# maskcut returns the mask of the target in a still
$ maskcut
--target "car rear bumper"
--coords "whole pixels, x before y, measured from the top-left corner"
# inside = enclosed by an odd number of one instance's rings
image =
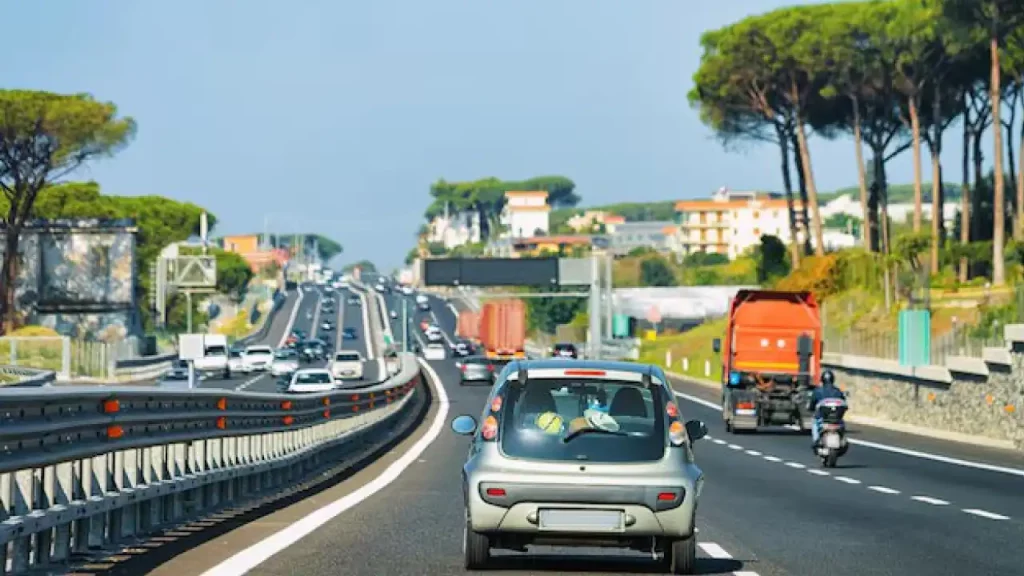
[[[692,535],[695,509],[695,494],[683,486],[587,485],[514,484],[499,482],[478,483],[468,496],[469,513],[473,530],[482,533],[511,533],[523,535],[531,542],[574,540],[582,545],[588,542],[623,542],[640,537],[688,538]],[[618,529],[587,529],[557,530],[540,526],[539,511],[549,509],[620,511],[624,522]],[[486,496],[486,487],[492,486],[506,489],[506,496],[501,498]],[[658,493],[673,492],[678,496],[672,501],[658,501]]]

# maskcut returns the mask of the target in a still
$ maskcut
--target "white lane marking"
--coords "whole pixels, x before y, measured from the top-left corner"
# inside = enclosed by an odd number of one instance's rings
[[[713,402],[694,396],[685,393],[674,391],[675,395],[684,399],[691,402],[713,409],[717,410],[721,410],[722,406]]]
[[[883,486],[869,486],[868,489],[881,493],[886,494],[900,494],[900,491]]]
[[[1010,518],[1006,516],[978,509],[963,509],[962,511],[969,514],[994,520],[1009,520]]]
[[[291,333],[304,297],[304,291],[300,285],[297,289],[298,296],[285,327],[285,330],[277,347],[282,349],[285,345],[287,340]]]
[[[717,438],[713,440],[714,443],[720,445],[725,445],[727,444],[724,440],[718,439]]]
[[[746,450],[745,453],[752,456],[761,456],[762,454],[761,452],[754,450]]]
[[[807,472],[818,476],[830,476],[829,472],[818,469],[807,469]]]
[[[860,484],[861,482],[862,481],[851,478],[843,476],[836,476],[835,479],[842,482],[849,484]]]
[[[312,325],[310,331],[310,336],[315,339],[319,331],[319,319],[321,311],[322,301],[322,294],[317,290],[317,298],[312,318]]]
[[[864,440],[849,438],[848,442],[852,444],[907,456],[939,462],[963,467],[972,468],[1024,477],[1024,469],[1007,467],[950,457]],[[719,411],[723,408],[719,404],[685,393],[674,391],[676,395],[691,402],[712,409]],[[797,426],[788,424],[787,428],[798,430]]]
[[[729,448],[733,450],[742,450],[742,447],[738,445],[734,444],[729,444],[728,447]]]
[[[910,498],[912,499],[921,502],[933,505],[942,506],[949,505],[950,502],[926,496],[914,496]]]
[[[733,557],[729,553],[716,543],[710,542],[699,542],[698,545],[706,554],[715,559],[730,559]]]
[[[774,456],[768,455],[764,455],[763,458],[768,461],[773,462],[782,462],[782,459]]]
[[[786,462],[786,466],[791,467],[797,469],[803,469],[807,467],[803,464],[795,462]]]
[[[752,571],[734,571],[732,576],[758,576],[760,575],[756,572]]]
[[[458,318],[459,314],[458,310],[453,303],[449,301],[448,303],[447,301],[447,306],[452,312],[455,317]]]
[[[342,301],[338,302],[337,305],[338,310],[337,314],[336,339],[335,354],[343,349],[344,335],[344,330],[345,326],[344,321],[344,312],[347,307],[347,302],[343,301],[341,292],[336,290],[337,299]]]
[[[260,374],[244,382],[240,385],[236,387],[236,390],[242,390],[246,389],[260,380],[264,378],[267,374]]]
[[[203,576],[241,576],[316,530],[342,513],[382,490],[398,478],[401,473],[418,459],[427,448],[436,440],[444,426],[449,409],[449,400],[442,381],[434,369],[420,358],[420,364],[430,378],[438,409],[429,428],[413,447],[394,462],[381,474],[355,491],[316,510],[281,530],[230,557],[203,573]]]

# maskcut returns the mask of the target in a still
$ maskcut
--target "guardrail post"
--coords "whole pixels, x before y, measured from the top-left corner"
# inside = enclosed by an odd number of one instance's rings
[[[65,336],[61,338],[62,340],[61,369],[58,378],[64,381],[69,381],[71,378],[71,341],[69,337]]]
[[[17,338],[12,337],[8,339],[10,343],[9,354],[9,364],[12,366],[17,366]]]
[[[116,490],[116,486],[112,481],[109,455],[105,454],[92,457],[83,461],[82,480],[82,486],[83,494],[91,505],[98,505],[103,502],[104,497],[107,492]],[[111,537],[114,536],[113,527],[117,523],[108,521],[108,518],[116,518],[116,514],[104,512],[95,514],[79,523],[79,530],[76,535],[76,551],[84,552],[89,548],[97,548],[103,546],[106,540],[107,525],[111,525]],[[84,527],[84,538],[82,531]]]
[[[197,440],[190,443],[188,451],[188,463],[190,472],[198,477],[207,470],[205,451],[205,441],[201,440]],[[203,483],[195,489],[190,491],[188,501],[186,504],[186,514],[191,514],[196,512],[205,508],[207,500],[206,493],[206,487]]]
[[[215,471],[220,468],[219,463],[220,449],[220,439],[210,439],[205,442],[206,467],[209,471]],[[212,482],[207,485],[207,499],[205,503],[205,508],[212,508],[218,505],[220,501],[220,496],[219,492],[220,488],[219,482],[216,483]]]
[[[178,479],[183,477],[188,474],[186,463],[187,445],[179,443],[171,446],[170,478]],[[167,520],[175,521],[181,518],[184,514],[184,504],[185,498],[183,492],[177,491],[171,495],[170,517]]]
[[[34,469],[15,471],[12,486],[11,510],[13,515],[22,516],[30,514],[34,500],[33,494],[35,486],[35,473]],[[27,535],[12,541],[11,574],[17,574],[24,573],[29,569],[32,535]]]
[[[135,500],[135,489],[139,484],[140,461],[137,448],[117,452],[115,459],[117,472],[116,477],[120,479],[119,488],[122,494],[126,494],[131,500]],[[121,508],[121,521],[120,532],[115,536],[120,537],[132,537],[138,532],[139,524],[139,504],[132,502]]]

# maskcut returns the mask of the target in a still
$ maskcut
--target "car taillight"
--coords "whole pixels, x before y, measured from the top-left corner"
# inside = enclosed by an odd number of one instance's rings
[[[501,408],[503,404],[502,398],[499,396],[494,398],[491,404],[490,408],[492,412],[496,413],[500,412]]]
[[[676,494],[673,492],[662,492],[658,494],[657,499],[660,501],[674,501],[676,498]]]
[[[498,425],[496,417],[492,415],[486,418],[481,428],[481,435],[484,441],[494,441],[497,435]]]
[[[494,365],[488,365],[487,367],[489,372],[494,372],[495,368]]]
[[[684,425],[680,421],[676,420],[669,425],[669,434],[670,440],[673,446],[681,446],[685,443],[686,437],[686,433]]]
[[[488,496],[497,497],[502,497],[506,496],[506,491],[502,488],[487,488],[485,492]]]
[[[666,413],[669,417],[674,419],[679,417],[679,412],[678,408],[674,402],[669,402],[666,406]]]

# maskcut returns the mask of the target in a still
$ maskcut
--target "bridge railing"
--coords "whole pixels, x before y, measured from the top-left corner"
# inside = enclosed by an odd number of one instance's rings
[[[18,388],[0,390],[0,575],[18,574],[68,560],[71,555],[102,548],[235,501],[278,489],[333,461],[331,449],[351,449],[351,442],[372,442],[385,424],[410,414],[411,402],[423,380],[416,357],[403,353],[399,373],[377,386],[315,394],[269,394],[209,389],[175,390],[141,387]]]

